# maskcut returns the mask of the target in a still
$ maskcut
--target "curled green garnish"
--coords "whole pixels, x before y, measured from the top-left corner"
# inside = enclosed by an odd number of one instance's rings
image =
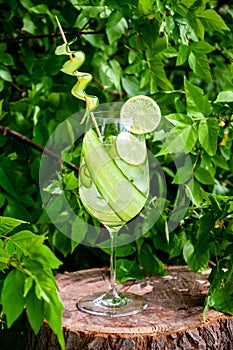
[[[85,61],[85,54],[81,51],[71,51],[69,45],[70,45],[77,40],[75,39],[68,43],[65,38],[64,33],[59,22],[56,17],[64,42],[65,43],[57,47],[55,54],[60,55],[67,55],[71,58],[63,64],[61,71],[66,74],[71,75],[77,77],[77,83],[72,87],[71,93],[77,98],[86,101],[86,110],[81,122],[82,123],[86,120],[87,116],[97,107],[98,103],[98,97],[92,95],[88,95],[85,91],[86,88],[92,80],[92,75],[89,73],[80,72],[79,69]]]

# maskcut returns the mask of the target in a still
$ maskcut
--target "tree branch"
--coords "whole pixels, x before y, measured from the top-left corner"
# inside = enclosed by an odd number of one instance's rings
[[[14,36],[10,37],[0,38],[0,42],[18,41],[23,40],[35,39],[46,38],[51,38],[60,37],[60,33],[56,33],[40,34],[36,35],[30,34],[28,34],[24,33],[26,34]],[[87,31],[82,30],[78,30],[78,31],[66,33],[66,36],[77,36],[79,37],[83,35],[93,34],[97,34],[102,32],[103,31],[99,31],[85,30]]]
[[[58,155],[47,148],[44,147],[35,142],[23,135],[15,131],[10,129],[9,127],[5,127],[0,125],[0,131],[4,136],[8,135],[12,136],[17,139],[42,153],[43,153],[56,160],[60,163],[63,163],[63,159]],[[70,162],[65,162],[64,160],[64,163],[67,167],[68,168],[78,173],[79,172],[79,168],[74,164]]]

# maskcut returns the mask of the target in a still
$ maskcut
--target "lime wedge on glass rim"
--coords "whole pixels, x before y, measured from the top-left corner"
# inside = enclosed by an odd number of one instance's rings
[[[159,124],[161,119],[161,113],[160,108],[158,105],[151,97],[143,95],[137,95],[128,99],[123,105],[120,112],[120,117],[122,121],[126,128],[130,130],[132,133],[140,135],[144,134],[149,133],[155,130]]]
[[[124,161],[129,164],[134,165],[140,165],[144,163],[146,159],[147,155],[147,150],[145,140],[141,140],[132,134],[128,132],[121,132],[117,137],[115,143],[116,150],[119,157]]]

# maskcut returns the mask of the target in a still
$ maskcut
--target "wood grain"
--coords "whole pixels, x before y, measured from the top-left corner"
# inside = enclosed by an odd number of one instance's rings
[[[95,269],[61,274],[56,277],[61,299],[65,308],[63,316],[63,324],[67,350],[106,350],[113,349],[117,350],[172,349],[233,349],[233,317],[213,310],[208,311],[206,323],[203,319],[203,310],[204,300],[208,287],[207,278],[209,271],[201,275],[192,272],[186,267],[168,267],[169,275],[157,277],[149,277],[145,280],[134,282],[128,282],[123,285],[119,285],[119,290],[124,290],[144,296],[148,301],[148,308],[140,313],[130,316],[113,318],[109,317],[93,316],[80,312],[75,306],[80,297],[101,290],[105,291],[108,287],[108,269]],[[45,323],[37,337],[29,330],[26,341],[26,350],[55,350],[59,349],[56,338]]]

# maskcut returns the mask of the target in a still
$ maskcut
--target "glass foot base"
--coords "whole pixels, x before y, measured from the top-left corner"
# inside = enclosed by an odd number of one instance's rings
[[[122,292],[124,293],[118,293],[116,297],[109,297],[108,292],[104,293],[99,292],[92,294],[88,295],[79,300],[79,301],[76,305],[78,309],[82,311],[93,315],[100,316],[108,316],[112,317],[121,316],[126,316],[130,315],[135,314],[147,308],[147,302],[145,298],[132,293]]]

